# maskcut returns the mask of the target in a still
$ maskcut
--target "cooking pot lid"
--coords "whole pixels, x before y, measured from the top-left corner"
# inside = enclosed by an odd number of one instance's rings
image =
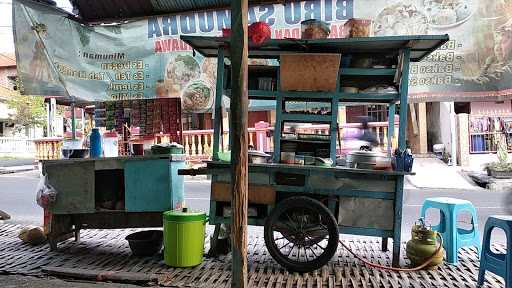
[[[206,219],[206,215],[204,212],[200,211],[191,211],[186,208],[183,208],[183,209],[167,211],[163,213],[164,220],[171,221],[183,222],[196,221],[205,221]]]
[[[270,155],[260,151],[256,150],[249,150],[248,153],[249,155],[253,156],[270,157]]]
[[[377,152],[371,151],[367,151],[360,150],[356,151],[353,151],[349,152],[349,155],[362,156],[381,156],[381,154]]]

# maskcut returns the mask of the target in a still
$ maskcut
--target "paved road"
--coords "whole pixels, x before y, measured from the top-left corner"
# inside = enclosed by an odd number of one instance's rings
[[[483,224],[489,215],[506,213],[505,207],[512,207],[511,199],[512,197],[512,192],[508,193],[491,192],[484,189],[463,190],[457,189],[410,189],[405,192],[404,200],[403,221],[403,239],[406,240],[410,238],[410,227],[419,216],[420,208],[424,198],[438,196],[455,197],[469,200],[477,207],[480,225],[483,229]],[[8,221],[12,223],[29,224],[42,224],[42,210],[35,202],[35,188],[39,180],[37,172],[33,171],[13,174],[0,175],[0,209],[10,214],[13,218]],[[208,211],[209,205],[210,186],[208,181],[201,180],[199,181],[185,181],[186,201],[187,206],[193,209],[197,209]],[[468,222],[467,214],[462,216],[460,220],[462,226],[465,226],[464,222]],[[429,212],[426,219],[437,219],[436,215],[430,215]],[[504,239],[504,235],[498,234],[497,240]],[[254,232],[261,231],[258,229],[250,229]],[[435,221],[427,221],[435,225]],[[512,210],[508,213],[512,214]]]
[[[35,203],[36,194],[35,190],[39,181],[39,174],[34,170],[29,172],[25,172],[10,174],[0,175],[0,210],[7,212],[12,218],[6,222],[12,223],[42,225],[43,217],[43,210]],[[210,186],[208,181],[188,181],[185,183],[186,199],[186,204],[193,209],[197,209],[205,211],[209,211],[209,204]]]
[[[31,158],[12,158],[14,159],[8,158],[4,158],[0,157],[0,167],[22,166],[25,165],[32,165],[35,163],[35,159]]]

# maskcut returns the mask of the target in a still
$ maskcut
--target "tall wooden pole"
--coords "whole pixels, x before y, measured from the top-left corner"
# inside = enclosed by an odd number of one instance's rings
[[[248,145],[247,136],[248,126],[247,122],[248,114],[248,92],[247,88],[248,76],[248,35],[247,31],[248,17],[248,0],[233,0],[231,3],[231,43],[230,48],[232,72],[232,89],[230,106],[231,120],[230,127],[232,139],[231,155],[232,171],[231,175],[232,193],[232,199],[231,203],[232,211],[231,237],[232,243],[232,287],[247,287],[248,272],[247,261],[247,223],[248,201],[248,157],[247,153]]]
[[[76,121],[75,108],[75,104],[73,101],[70,106],[71,110],[71,124],[72,136],[72,140],[75,140],[76,138]]]

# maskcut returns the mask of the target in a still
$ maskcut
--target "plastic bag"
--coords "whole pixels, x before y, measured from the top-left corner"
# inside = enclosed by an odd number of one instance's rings
[[[52,187],[49,183],[46,175],[45,175],[41,177],[36,189],[36,201],[39,206],[43,208],[48,208],[51,203],[55,202],[57,194],[57,192],[54,187]]]

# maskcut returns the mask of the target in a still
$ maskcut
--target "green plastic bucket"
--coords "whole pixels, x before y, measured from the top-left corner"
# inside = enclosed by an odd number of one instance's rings
[[[164,231],[164,261],[166,265],[174,267],[190,267],[198,265],[202,262],[203,258],[205,231],[205,225],[207,218],[205,212],[189,212],[185,207],[181,210],[167,211],[163,213]]]

